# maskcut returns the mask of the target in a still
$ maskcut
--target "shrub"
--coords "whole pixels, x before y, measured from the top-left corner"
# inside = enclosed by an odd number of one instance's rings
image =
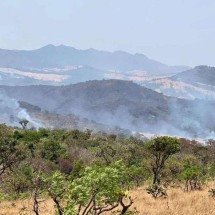
[[[208,192],[209,192],[209,195],[214,198],[215,198],[215,189],[211,188]]]
[[[148,194],[153,195],[151,196],[155,199],[163,197],[166,198],[167,196],[167,194],[166,189],[161,186],[157,185],[158,184],[153,184],[153,185],[149,187],[146,189]]]

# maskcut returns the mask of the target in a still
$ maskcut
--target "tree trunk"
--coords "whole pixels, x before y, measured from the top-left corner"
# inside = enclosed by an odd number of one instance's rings
[[[37,188],[36,190],[35,188],[33,197],[34,199],[33,210],[36,215],[39,215],[39,203],[37,199],[37,194],[38,196]]]
[[[159,184],[160,183],[159,180],[160,182],[159,177],[159,170],[154,168],[153,171],[153,184]]]
[[[56,205],[59,215],[63,215],[63,210],[60,205],[59,200],[58,202],[57,198],[53,198],[53,200]]]
[[[132,204],[133,204],[133,201],[131,197],[129,197],[129,202],[130,200],[129,204],[125,205],[123,202],[123,197],[122,197],[119,202],[122,207],[122,212],[121,210],[120,215],[124,215]]]

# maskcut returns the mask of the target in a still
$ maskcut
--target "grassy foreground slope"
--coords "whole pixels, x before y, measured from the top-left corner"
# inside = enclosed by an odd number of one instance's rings
[[[137,214],[144,215],[211,215],[215,214],[215,203],[213,198],[209,197],[207,189],[202,190],[189,193],[185,193],[180,189],[170,189],[168,193],[168,198],[155,200],[145,192],[145,187],[141,187],[131,191],[131,195],[135,200],[133,207],[132,205],[132,210],[137,211]],[[13,215],[20,214],[33,215],[34,213],[32,210],[33,200],[18,200],[16,201],[4,201],[0,203],[1,212],[0,213],[2,215]],[[41,205],[41,215],[55,215],[55,210],[53,202],[50,200],[45,200]],[[111,214],[110,212],[106,214]]]
[[[98,215],[102,214],[131,215],[138,214],[142,215],[171,214],[195,214],[214,214],[215,192],[215,141],[209,139],[206,146],[194,141],[165,136],[142,140],[132,137],[125,137],[112,134],[96,134],[88,130],[84,131],[74,130],[52,130],[48,129],[28,130],[24,121],[20,121],[24,129],[7,127],[6,125],[0,125],[0,214],[8,215],[12,214],[59,215]]]

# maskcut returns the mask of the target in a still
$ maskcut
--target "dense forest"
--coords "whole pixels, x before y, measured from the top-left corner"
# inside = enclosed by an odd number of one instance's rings
[[[203,145],[193,140],[181,139],[165,136],[161,136],[150,139],[141,140],[133,137],[126,137],[107,134],[96,134],[89,130],[84,131],[74,130],[52,130],[42,128],[38,130],[27,130],[24,122],[22,122],[23,129],[9,127],[4,124],[0,125],[0,201],[6,201],[22,199],[32,199],[32,206],[31,211],[37,215],[41,214],[40,209],[43,199],[48,199],[52,200],[55,207],[56,214],[75,215],[85,215],[90,214],[97,215],[112,212],[116,214],[137,214],[138,212],[131,207],[135,200],[130,194],[130,190],[139,187],[145,187],[143,192],[145,192],[154,199],[168,198],[169,189],[177,187],[181,189],[185,193],[207,188],[208,194],[211,198],[215,198],[215,187],[213,186],[215,178],[215,140],[208,140],[207,144]]]

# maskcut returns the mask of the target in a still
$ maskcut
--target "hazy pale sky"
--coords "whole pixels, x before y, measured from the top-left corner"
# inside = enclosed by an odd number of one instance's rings
[[[112,51],[117,50],[122,50],[134,53],[142,53],[152,58],[168,64],[180,64],[193,66],[203,64],[215,66],[215,0],[0,0],[0,48],[15,49],[34,49],[49,44],[59,45],[62,44],[82,49],[93,48]]]

